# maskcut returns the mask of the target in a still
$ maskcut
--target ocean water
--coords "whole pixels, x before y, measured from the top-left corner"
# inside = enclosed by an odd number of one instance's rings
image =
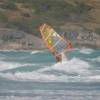
[[[100,49],[81,48],[81,49],[76,48],[69,52],[70,53],[64,54],[67,56],[67,60],[65,59],[60,63],[56,63],[55,60],[50,52],[46,50],[42,51],[41,50],[33,51],[12,51],[14,50],[8,51],[0,51],[0,100],[100,100]]]

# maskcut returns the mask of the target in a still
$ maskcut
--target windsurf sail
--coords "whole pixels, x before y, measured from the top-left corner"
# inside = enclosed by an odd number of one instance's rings
[[[61,61],[62,60],[61,55],[62,53],[71,48],[72,48],[72,44],[68,39],[64,39],[64,37],[58,34],[52,27],[47,24],[43,23],[45,24],[43,24],[39,27],[40,33],[41,31],[42,39],[43,39],[46,46],[53,54],[56,58],[57,61]]]

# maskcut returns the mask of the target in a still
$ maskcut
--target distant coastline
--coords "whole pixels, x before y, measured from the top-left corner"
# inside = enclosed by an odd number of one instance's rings
[[[40,38],[35,36],[31,34],[27,34],[27,33],[21,31],[17,31],[11,30],[7,31],[3,30],[4,31],[0,31],[0,50],[13,50],[11,49],[16,50],[39,50],[44,48],[43,42],[41,38],[40,40]]]
[[[42,39],[31,34],[28,34],[24,32],[20,31],[12,31],[14,30],[7,31],[3,30],[5,31],[0,31],[0,50],[41,50],[46,49],[46,48]],[[76,42],[76,44],[75,48],[78,47],[84,47],[82,46],[89,48],[100,48],[100,41],[99,43],[100,39],[100,36],[95,33],[93,33],[93,37],[89,39],[89,35],[87,33],[83,34],[85,33],[83,33],[79,34],[76,38],[77,39],[73,41],[73,43]]]

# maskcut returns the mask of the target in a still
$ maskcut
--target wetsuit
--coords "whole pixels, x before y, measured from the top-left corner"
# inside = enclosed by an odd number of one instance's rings
[[[52,52],[56,59],[56,62],[58,62],[62,61],[62,57],[60,53],[59,55],[57,52]]]

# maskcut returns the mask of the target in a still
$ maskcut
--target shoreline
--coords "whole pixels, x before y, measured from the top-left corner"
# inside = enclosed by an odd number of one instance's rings
[[[0,51],[25,51],[23,52],[32,51],[49,51],[49,49],[33,49],[35,50],[30,49],[24,50],[26,49],[0,49]],[[67,51],[71,51],[81,49],[100,49],[100,48],[93,48],[87,47],[81,46],[83,47],[74,48],[70,50]]]
[[[29,49],[31,50],[19,49],[20,50],[12,49],[0,49],[0,51],[26,51],[24,52],[29,51],[45,51],[49,49],[35,49],[33,50]]]

